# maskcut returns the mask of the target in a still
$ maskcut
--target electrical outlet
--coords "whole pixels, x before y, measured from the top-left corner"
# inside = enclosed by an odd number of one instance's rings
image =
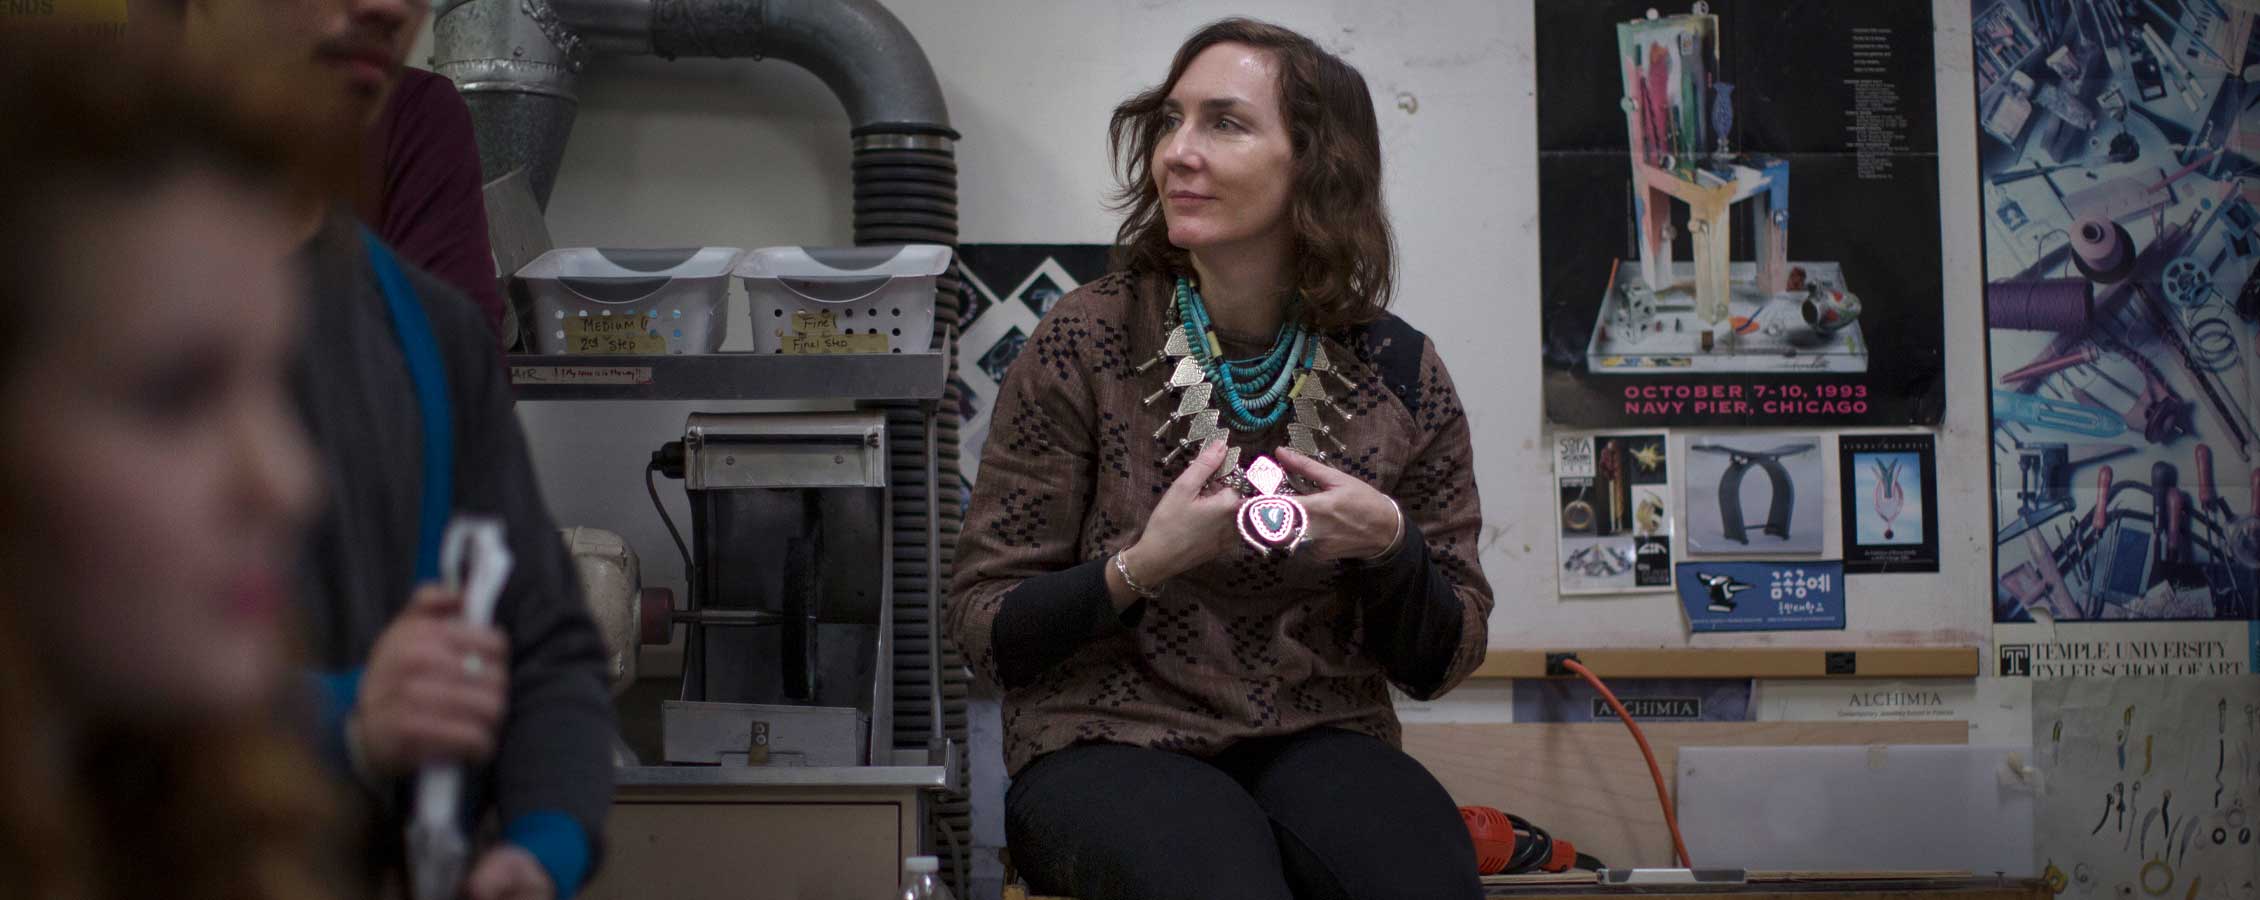
[[[1566,661],[1579,659],[1575,652],[1548,652],[1545,657],[1545,674],[1549,677],[1571,676],[1575,674],[1562,663]]]
[[[1856,653],[1851,651],[1830,651],[1825,654],[1825,672],[1829,675],[1852,675],[1857,674],[1856,661]]]

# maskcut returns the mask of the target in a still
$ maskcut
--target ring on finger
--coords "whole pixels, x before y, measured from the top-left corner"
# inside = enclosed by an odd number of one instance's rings
[[[462,663],[462,668],[465,675],[471,677],[477,677],[483,673],[485,667],[485,663],[482,657],[475,652],[466,654]]]

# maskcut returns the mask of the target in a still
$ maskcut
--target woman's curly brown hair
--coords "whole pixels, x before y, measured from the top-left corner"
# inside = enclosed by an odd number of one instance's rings
[[[1213,23],[1193,34],[1177,51],[1166,81],[1119,104],[1111,117],[1109,151],[1121,180],[1113,208],[1126,214],[1117,236],[1114,265],[1135,271],[1175,275],[1191,272],[1186,251],[1170,243],[1159,191],[1152,177],[1152,157],[1166,117],[1165,101],[1193,60],[1208,47],[1232,42],[1267,51],[1276,62],[1283,116],[1291,136],[1294,168],[1288,215],[1291,233],[1293,282],[1308,323],[1326,330],[1379,319],[1393,295],[1393,238],[1381,193],[1381,152],[1377,118],[1365,80],[1356,69],[1295,31],[1255,20],[1234,17]]]

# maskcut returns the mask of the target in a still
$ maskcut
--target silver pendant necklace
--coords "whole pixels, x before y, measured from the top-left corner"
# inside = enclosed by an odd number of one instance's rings
[[[1222,353],[1212,330],[1195,339],[1173,304],[1165,318],[1168,327],[1162,349],[1135,370],[1139,375],[1162,364],[1171,366],[1168,382],[1142,401],[1150,407],[1176,391],[1176,407],[1152,438],[1167,443],[1166,436],[1181,420],[1189,424],[1163,461],[1164,466],[1213,440],[1228,440],[1238,418],[1227,419],[1217,403],[1219,389],[1213,367],[1203,365],[1204,354],[1196,352],[1195,340],[1203,341],[1208,358]],[[1259,553],[1292,552],[1308,539],[1309,517],[1278,462],[1261,454],[1244,469],[1239,463],[1241,448],[1228,446],[1219,479],[1245,496],[1235,519],[1242,538]],[[1318,336],[1311,335],[1307,367],[1294,373],[1292,362],[1279,378],[1286,387],[1280,401],[1292,404],[1286,424],[1289,448],[1325,463],[1330,455],[1317,443],[1321,437],[1337,448],[1347,449],[1322,418],[1322,408],[1347,421],[1353,416],[1327,394],[1323,378],[1332,377],[1348,389],[1355,385],[1333,364]]]

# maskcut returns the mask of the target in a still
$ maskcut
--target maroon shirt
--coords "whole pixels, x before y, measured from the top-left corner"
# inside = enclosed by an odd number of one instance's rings
[[[406,261],[459,289],[478,306],[499,343],[506,306],[496,276],[483,200],[481,166],[468,107],[447,77],[405,66],[370,134],[365,157],[376,170],[368,173],[368,183],[377,187],[373,208],[360,211],[376,233]]]

